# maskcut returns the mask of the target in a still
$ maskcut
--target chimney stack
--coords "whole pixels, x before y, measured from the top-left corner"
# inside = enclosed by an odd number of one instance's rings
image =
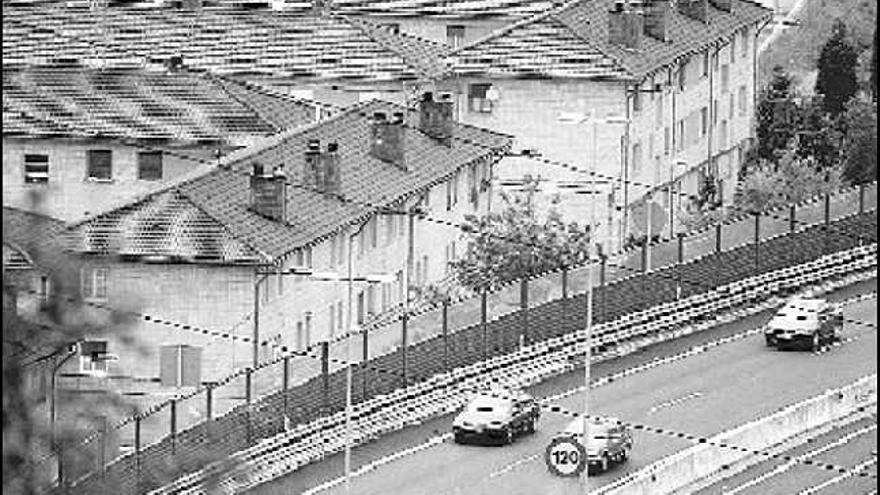
[[[328,14],[331,10],[331,0],[313,0],[312,9],[313,14],[320,15],[324,15]]]
[[[377,159],[394,164],[406,172],[407,169],[404,160],[405,137],[403,113],[399,112],[393,114],[392,118],[388,120],[386,114],[382,112],[375,112],[371,124],[371,134],[372,138],[371,149],[371,154]]]
[[[732,0],[711,0],[711,3],[718,9],[728,13],[732,11]]]
[[[686,16],[704,23],[708,23],[709,0],[677,0],[678,11]]]
[[[325,152],[321,154],[321,163],[323,171],[323,192],[329,194],[339,194],[341,179],[340,162],[340,158],[338,152],[338,144],[330,141]]]
[[[250,184],[251,209],[260,215],[275,221],[286,222],[287,193],[286,177],[281,166],[276,167],[273,173],[266,173],[263,166],[258,163],[254,163]]]
[[[320,141],[313,139],[308,141],[305,153],[306,168],[305,172],[306,178],[306,183],[309,187],[323,193],[324,176],[321,161],[321,156]]]
[[[644,20],[643,13],[626,2],[619,0],[614,3],[613,9],[608,14],[609,24],[608,29],[610,42],[624,47],[630,49],[640,49]]]
[[[419,104],[419,128],[426,134],[433,138],[438,140],[444,144],[449,145],[453,134],[454,124],[454,116],[453,118],[454,104],[452,94],[448,92],[437,93],[436,98],[430,91],[423,94]]]
[[[646,4],[644,19],[644,33],[660,41],[669,41],[668,31],[671,21],[672,9],[671,0],[649,0]]]

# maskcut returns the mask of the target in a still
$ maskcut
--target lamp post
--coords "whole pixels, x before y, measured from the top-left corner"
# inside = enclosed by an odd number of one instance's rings
[[[63,468],[62,453],[57,441],[57,429],[56,425],[57,415],[57,374],[64,364],[77,354],[78,350],[78,341],[65,346],[55,351],[52,355],[52,370],[50,380],[50,430],[52,445],[55,451],[57,459],[57,474],[59,486],[63,483]],[[68,354],[58,361],[58,355],[66,350]]]

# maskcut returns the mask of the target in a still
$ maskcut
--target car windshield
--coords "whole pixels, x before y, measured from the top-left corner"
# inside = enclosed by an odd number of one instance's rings
[[[480,396],[476,398],[468,405],[467,410],[471,412],[482,413],[505,412],[511,408],[510,401],[501,398],[484,396]]]

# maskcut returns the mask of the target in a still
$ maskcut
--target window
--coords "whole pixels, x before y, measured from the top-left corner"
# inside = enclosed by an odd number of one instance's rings
[[[670,129],[667,125],[664,129],[664,154],[669,155],[671,148],[671,134]]]
[[[447,37],[447,42],[451,47],[456,48],[460,47],[464,44],[465,34],[465,26],[461,25],[450,25],[446,27]]]
[[[687,71],[689,63],[689,59],[684,59],[681,63],[679,67],[678,76],[678,85],[680,90],[683,91],[685,90],[687,82]]]
[[[80,371],[83,373],[97,373],[101,374],[106,373],[108,360],[107,357],[107,341],[84,341],[79,344],[80,352]]]
[[[640,172],[642,163],[642,147],[640,143],[633,144],[632,153],[632,172],[633,176],[637,176]]]
[[[641,112],[642,108],[641,90],[639,86],[636,86],[633,95],[633,112],[637,113]]]
[[[420,277],[421,273],[421,262],[420,260],[416,260],[415,264],[415,268],[414,279],[415,285],[419,285],[417,286],[423,285],[423,283]]]
[[[685,127],[685,123],[684,119],[678,121],[678,139],[676,145],[676,149],[680,152],[683,148],[683,144],[685,140],[684,135]]]
[[[299,320],[296,325],[297,330],[296,333],[296,347],[298,351],[304,351],[304,335],[303,322]]]
[[[43,184],[48,183],[49,177],[49,168],[48,155],[38,154],[25,154],[24,159],[24,179],[25,183],[32,183]]]
[[[748,56],[749,50],[749,34],[748,29],[743,29],[742,33],[741,52],[741,56],[744,58]]]
[[[358,239],[358,256],[363,256],[365,252],[366,244],[366,233],[362,232],[361,233],[357,235]]]
[[[137,154],[138,166],[138,179],[143,180],[161,180],[163,175],[163,153],[160,151],[150,151],[146,152],[140,152]]]
[[[370,244],[371,248],[376,248],[378,244],[378,221],[379,217],[374,217],[369,221],[368,230],[369,228]]]
[[[385,233],[386,245],[390,245],[393,241],[396,236],[394,231],[396,224],[394,216],[388,215],[384,217],[385,219]]]
[[[426,209],[430,207],[431,200],[430,202],[431,194],[431,189],[428,189],[424,192],[423,197],[423,205]]]
[[[747,103],[747,89],[745,85],[739,86],[739,96],[738,94],[739,102],[739,115],[744,117],[747,113],[746,109]]]
[[[729,50],[730,63],[731,65],[735,63],[736,59],[736,34],[731,38],[731,42],[729,48],[730,52]]]
[[[362,291],[358,293],[357,300],[357,324],[359,325],[363,324],[365,316],[365,293]]]
[[[708,131],[709,116],[708,115],[708,107],[702,107],[700,114],[700,136],[702,137],[706,135]]]
[[[312,312],[305,312],[305,348],[308,349],[311,344],[311,330]]]
[[[346,246],[347,238],[339,236],[337,237],[338,249],[338,263],[343,263],[345,259]]]
[[[89,150],[87,153],[87,178],[97,180],[112,180],[112,151],[108,150]]]
[[[344,326],[344,318],[343,305],[341,301],[336,303],[337,311],[337,329],[342,330]]]
[[[721,148],[723,149],[727,148],[728,144],[728,124],[727,120],[722,120],[720,127],[720,136],[719,143]]]
[[[453,178],[453,188],[452,193],[453,205],[458,204],[460,180],[461,170],[457,170]]]
[[[730,68],[729,64],[724,64],[721,68],[721,92],[724,93],[729,90]]]
[[[453,204],[452,199],[452,192],[453,184],[451,178],[446,182],[446,209],[447,211],[451,210],[452,204]]]
[[[83,268],[81,275],[81,294],[84,299],[97,300],[106,300],[108,291],[108,270],[105,268]]]
[[[429,259],[427,255],[423,255],[422,268],[423,272],[422,276],[422,280],[426,283],[428,283],[428,266]]]
[[[334,267],[338,264],[337,257],[338,252],[337,248],[338,236],[333,236],[330,241],[330,266]]]
[[[336,317],[335,304],[330,304],[328,309],[329,321],[329,334],[332,338],[335,332],[336,326],[335,315]]]
[[[655,108],[655,127],[659,128],[663,125],[664,104],[663,93],[659,93]]]
[[[709,54],[710,53],[706,52],[702,54],[701,65],[701,77],[708,77],[709,71]]]
[[[734,105],[734,97],[733,93],[731,93],[729,99],[728,119],[733,119],[735,106]]]
[[[398,300],[403,301],[405,296],[404,279],[403,270],[398,271],[396,276],[398,285]]]
[[[492,90],[492,84],[470,84],[468,91],[468,107],[470,112],[477,113],[492,113],[493,105],[489,98],[490,91]]]
[[[296,263],[298,267],[311,268],[312,266],[312,251],[311,247],[307,247],[296,250]]]

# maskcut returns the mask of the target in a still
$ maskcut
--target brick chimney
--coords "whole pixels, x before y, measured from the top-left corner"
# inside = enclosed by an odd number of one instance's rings
[[[678,11],[682,14],[686,16],[704,23],[708,23],[709,0],[677,0]]]
[[[286,192],[286,177],[280,165],[271,173],[267,173],[261,164],[255,163],[253,167],[253,174],[250,180],[250,205],[252,210],[263,216],[276,221],[286,222],[287,197]]]
[[[404,160],[405,137],[403,113],[394,113],[391,119],[388,119],[386,114],[382,112],[375,112],[371,122],[371,154],[376,158],[386,162],[393,163],[403,170],[407,170]]]
[[[609,29],[609,41],[613,43],[629,49],[640,49],[644,20],[642,12],[628,3],[621,0],[617,0],[608,15]]]
[[[305,171],[306,178],[305,181],[308,186],[322,193],[324,181],[323,170],[321,162],[321,157],[320,140],[313,140],[308,141],[305,153],[305,160],[306,164]]]
[[[430,92],[426,92],[422,96],[419,106],[419,128],[426,134],[438,140],[444,144],[450,145],[454,127],[454,104],[452,94],[448,92],[442,92],[435,95]]]
[[[668,32],[671,21],[672,9],[671,0],[648,0],[645,5],[644,24],[644,33],[647,35],[664,42],[669,40]]]
[[[321,163],[323,171],[323,191],[328,194],[338,194],[340,190],[341,177],[340,158],[338,151],[338,143],[330,141],[325,152],[321,154]]]
[[[711,2],[716,8],[725,12],[732,12],[732,0],[711,0]]]

